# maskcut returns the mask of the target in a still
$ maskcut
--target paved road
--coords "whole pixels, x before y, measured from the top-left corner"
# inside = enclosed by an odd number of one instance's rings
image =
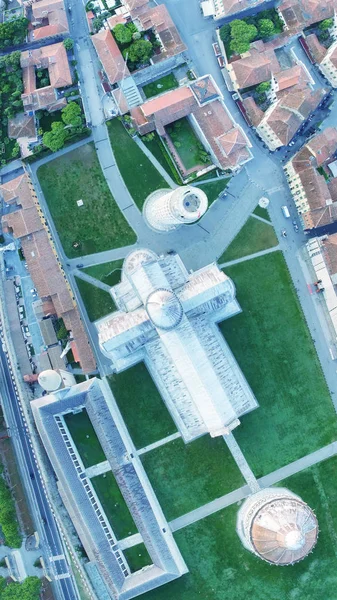
[[[214,513],[242,500],[250,495],[251,491],[248,484],[232,492],[214,500],[174,520],[169,523],[171,530],[174,532],[200,520]],[[258,479],[258,484],[263,488],[276,484],[288,477],[337,454],[337,442],[334,442],[310,454],[281,468],[266,476]]]
[[[265,250],[263,250],[250,255],[220,264],[218,265],[222,268],[227,267],[250,260],[269,254],[273,252],[281,250],[279,245],[276,246]]]
[[[65,555],[60,535],[55,520],[48,503],[35,459],[28,432],[18,400],[11,375],[11,368],[2,347],[0,347],[0,374],[1,398],[7,423],[18,459],[21,475],[35,515],[35,520],[38,524],[38,531],[48,558]],[[61,596],[66,600],[77,600],[78,597],[65,558],[58,560],[54,560],[46,566],[54,575],[55,583]]]

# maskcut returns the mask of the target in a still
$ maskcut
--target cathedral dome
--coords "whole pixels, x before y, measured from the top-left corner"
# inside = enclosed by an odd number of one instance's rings
[[[302,501],[296,497],[279,497],[262,505],[252,520],[250,532],[250,539],[256,553],[265,560],[274,564],[285,565],[300,561],[311,551],[317,541],[318,531],[318,525],[316,517],[312,510]]]
[[[173,291],[165,289],[158,289],[150,294],[146,302],[146,309],[153,324],[158,328],[168,330],[175,328],[181,321],[183,316],[183,308],[178,298]]]

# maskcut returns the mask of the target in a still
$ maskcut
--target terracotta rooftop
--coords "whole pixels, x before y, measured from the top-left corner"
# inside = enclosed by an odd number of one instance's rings
[[[330,195],[333,203],[337,203],[337,178],[333,178],[327,183]]]
[[[280,71],[274,75],[275,79],[278,84],[279,91],[287,89],[294,86],[299,86],[303,87],[307,85],[309,81],[308,76],[304,68],[300,65],[296,65],[287,69]]]
[[[113,36],[109,30],[103,30],[91,37],[98,56],[110,83],[113,84],[119,82],[125,77],[129,76],[130,74],[123,57]]]
[[[218,4],[217,13],[217,17],[230,15],[235,14],[239,12],[256,6],[264,2],[264,0],[219,0]]]
[[[140,133],[147,133],[156,129],[160,135],[165,135],[164,127],[170,123],[191,113],[193,109],[197,104],[195,97],[190,88],[187,86],[175,89],[146,102],[141,106],[131,110],[131,114],[135,122],[139,129]]]
[[[312,56],[312,57],[316,63],[320,64],[324,58],[326,56],[327,52],[326,48],[321,44],[320,43],[316,35],[316,34],[313,33],[307,36],[306,35],[305,41]]]
[[[150,0],[124,0],[123,3],[129,10],[130,11],[141,8],[148,5],[149,1]]]
[[[170,109],[176,105],[180,103],[186,99],[192,99],[194,102],[194,97],[189,87],[181,87],[158,96],[144,103],[141,107],[143,113],[145,117],[152,115],[166,109]]]
[[[208,102],[219,98],[219,91],[216,87],[213,79],[208,75],[206,75],[193,82],[189,86],[196,98],[199,105],[202,105]]]
[[[283,0],[278,7],[287,25],[290,29],[299,31],[307,27],[312,24],[328,18],[330,18],[334,15],[335,0],[324,0],[323,2],[320,0]]]
[[[30,116],[23,113],[19,113],[14,117],[8,120],[8,137],[12,139],[17,139],[21,137],[36,138],[36,133],[35,120],[34,116]]]
[[[159,37],[162,46],[161,53],[152,55],[152,63],[160,62],[168,57],[174,56],[183,52],[186,50],[186,46],[182,41],[177,29],[171,18],[166,6],[163,4],[151,8],[147,8],[137,13],[137,18],[141,24],[141,28],[146,31],[150,29],[154,29]],[[134,16],[131,10],[131,16]]]
[[[232,62],[230,65],[234,72],[236,81],[239,89],[243,89],[271,79],[272,69],[272,61],[270,53],[262,52],[251,46],[251,47],[247,55],[240,59]]]
[[[22,208],[29,208],[34,206],[34,201],[32,195],[31,190],[28,184],[28,180],[25,174],[23,174],[7,182],[0,185],[0,192],[5,202],[5,203],[16,204],[22,206]]]
[[[248,97],[242,100],[242,103],[249,119],[254,127],[258,126],[264,116],[264,113],[258,106],[255,102],[254,98],[251,96]]]
[[[330,235],[325,239],[321,241],[324,251],[325,261],[331,276],[337,274],[337,233],[333,233],[335,234]]]
[[[23,70],[24,90],[25,93],[30,93],[32,91],[32,85],[31,80],[34,72],[34,84],[35,86],[35,75],[33,68],[47,68],[49,75],[51,87],[56,88],[65,87],[72,84],[72,80],[66,51],[62,42],[27,51],[21,53],[20,63]],[[29,86],[25,78],[25,73],[28,68],[30,80]]]
[[[64,4],[63,0],[39,0],[31,3],[31,7],[33,15],[35,19],[43,19],[47,17],[52,11],[64,9]]]
[[[329,127],[309,140],[306,145],[302,147],[298,153],[293,157],[292,162],[294,169],[298,172],[310,166],[318,167],[322,165],[335,155],[337,148],[337,129]]]

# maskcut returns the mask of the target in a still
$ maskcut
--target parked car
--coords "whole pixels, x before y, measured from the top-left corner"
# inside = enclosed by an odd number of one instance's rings
[[[281,232],[283,237],[285,237],[283,238],[287,237],[287,233],[285,229],[284,228]]]

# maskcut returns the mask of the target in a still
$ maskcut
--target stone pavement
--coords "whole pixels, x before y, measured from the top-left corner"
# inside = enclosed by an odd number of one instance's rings
[[[266,255],[276,251],[280,251],[280,246],[278,245],[271,248],[254,253],[237,259],[219,264],[219,267],[222,268],[227,267],[250,260],[254,259],[258,257]]]
[[[150,451],[172,441],[181,437],[181,436],[180,432],[177,432],[153,443],[141,449],[137,450],[137,454],[140,455]]]
[[[155,157],[150,151],[144,142],[136,135],[133,139],[142,151],[149,159],[167,183],[169,187],[174,188],[178,187],[177,185],[167,172]]]
[[[99,288],[109,293],[111,286],[108,285],[77,268],[73,270],[73,275],[80,279],[81,279],[89,283],[94,286]]]
[[[228,434],[223,436],[223,438],[229,449],[242,475],[250,489],[251,493],[255,493],[259,491],[260,487],[256,479],[254,474],[249,465],[242,451],[232,432]]]

